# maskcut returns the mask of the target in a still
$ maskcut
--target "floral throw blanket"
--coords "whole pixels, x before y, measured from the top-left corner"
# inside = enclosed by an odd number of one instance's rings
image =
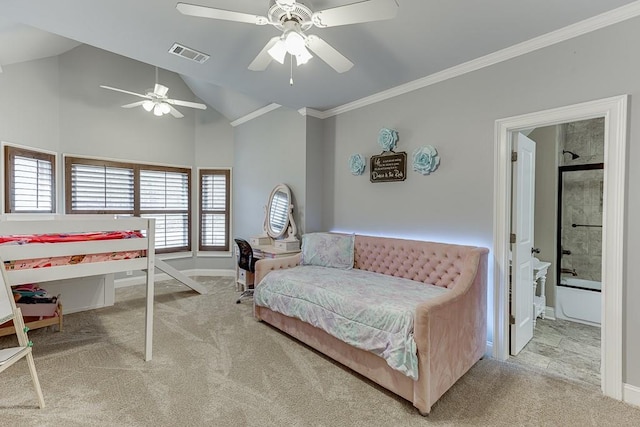
[[[255,289],[254,303],[285,315],[297,318],[310,324],[355,347],[370,351],[386,360],[389,366],[416,380],[418,379],[417,352],[413,335],[414,315],[416,308],[420,303],[446,293],[448,289],[409,280],[356,269],[347,270],[316,266],[298,266],[290,269],[271,271]]]

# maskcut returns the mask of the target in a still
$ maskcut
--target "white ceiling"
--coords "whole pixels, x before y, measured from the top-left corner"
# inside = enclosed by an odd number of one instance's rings
[[[306,33],[320,36],[356,65],[350,70],[340,75],[317,57],[302,66],[293,69],[295,85],[289,86],[290,65],[287,60],[284,65],[274,62],[263,72],[249,71],[247,67],[269,39],[280,33],[274,27],[198,18],[181,14],[175,8],[177,0],[112,0],[98,1],[76,0],[0,0],[0,66],[59,54],[83,43],[178,73],[197,96],[232,121],[273,103],[296,109],[304,107],[325,111],[436,73],[635,2],[631,0],[398,0],[398,16],[391,20],[320,29],[313,27]],[[270,4],[268,0],[184,0],[190,3],[264,16]],[[167,53],[175,41],[212,56],[205,64],[198,64]],[[302,0],[314,11],[353,3],[358,0]]]

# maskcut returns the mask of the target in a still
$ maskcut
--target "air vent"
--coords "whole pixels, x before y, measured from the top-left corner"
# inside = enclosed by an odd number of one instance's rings
[[[211,57],[209,55],[202,53],[178,43],[174,43],[174,45],[169,49],[169,53],[171,53],[189,60],[194,61],[199,63],[203,63]]]

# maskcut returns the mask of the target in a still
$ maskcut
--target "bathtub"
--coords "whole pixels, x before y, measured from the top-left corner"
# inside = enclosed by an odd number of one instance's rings
[[[572,277],[563,277],[560,284],[556,288],[556,307],[555,312],[556,318],[596,326],[600,326],[601,322],[601,283],[594,281],[574,278]]]

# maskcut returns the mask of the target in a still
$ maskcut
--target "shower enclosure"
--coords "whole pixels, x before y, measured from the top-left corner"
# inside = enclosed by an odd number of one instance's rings
[[[559,166],[558,193],[558,209],[556,281],[556,317],[562,319],[600,326],[601,310],[602,225],[603,197],[603,163]]]

